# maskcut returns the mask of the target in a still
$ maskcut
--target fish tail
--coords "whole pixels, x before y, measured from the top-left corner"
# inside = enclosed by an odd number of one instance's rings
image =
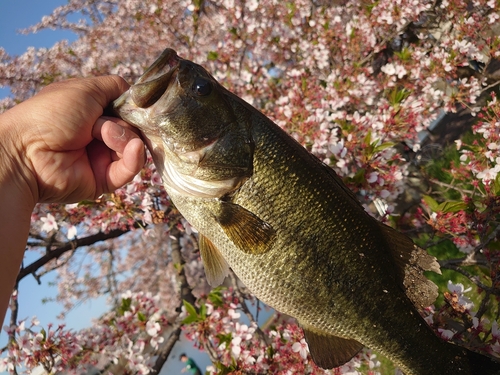
[[[469,350],[467,350],[466,355],[469,361],[471,371],[471,375],[500,375],[500,362],[499,362],[492,358]]]

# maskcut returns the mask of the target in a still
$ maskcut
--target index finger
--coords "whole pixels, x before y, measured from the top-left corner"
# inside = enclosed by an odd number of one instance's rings
[[[112,101],[117,98],[129,88],[130,86],[123,78],[117,75],[109,75],[105,76],[84,78],[74,78],[52,83],[41,90],[39,95],[47,94],[55,90],[66,89],[75,89],[82,90],[90,95],[103,109]]]
[[[110,75],[106,76],[94,77],[78,81],[83,86],[92,93],[94,98],[103,109],[112,101],[119,97],[123,93],[127,90],[130,86],[123,78],[117,75]]]

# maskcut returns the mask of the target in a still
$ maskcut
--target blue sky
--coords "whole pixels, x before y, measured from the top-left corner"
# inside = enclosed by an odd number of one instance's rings
[[[73,40],[76,35],[68,31],[46,30],[40,32],[36,34],[24,35],[17,32],[17,30],[25,28],[37,23],[44,15],[48,15],[58,6],[66,4],[68,0],[0,0],[0,46],[4,48],[9,54],[16,55],[22,54],[29,46],[40,47],[50,47],[57,41],[64,39]],[[0,98],[4,97],[9,93],[8,89],[0,88]]]

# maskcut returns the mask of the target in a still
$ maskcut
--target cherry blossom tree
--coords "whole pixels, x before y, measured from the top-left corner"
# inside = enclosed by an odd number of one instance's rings
[[[24,32],[31,33],[46,29],[70,30],[78,36],[74,42],[60,41],[50,48],[30,48],[20,56],[10,56],[0,46],[0,85],[11,89],[11,95],[0,100],[1,112],[30,97],[47,84],[72,77],[119,74],[132,83],[167,45],[180,55],[203,65],[225,86],[266,114],[320,159],[331,166],[355,193],[371,214],[403,231],[438,258],[447,278],[434,280],[442,287],[440,300],[422,313],[439,336],[492,356],[500,353],[500,332],[498,326],[500,287],[500,105],[497,99],[500,80],[500,3],[496,0],[337,0],[168,0],[135,1],[70,0]],[[277,314],[264,326],[257,324],[262,304],[232,275],[221,289],[209,290],[199,256],[196,231],[183,219],[166,194],[151,161],[130,184],[97,200],[68,205],[40,204],[34,209],[27,251],[39,258],[21,268],[16,284],[31,276],[41,283],[48,272],[58,273],[58,300],[68,311],[76,302],[107,294],[116,307],[89,328],[76,332],[61,325],[39,326],[37,319],[18,321],[17,286],[12,295],[8,343],[2,350],[0,369],[18,373],[42,366],[48,372],[82,373],[90,365],[99,365],[103,373],[158,373],[183,332],[213,360],[208,374],[269,373],[325,374],[311,361],[302,332],[295,321]],[[379,356],[367,349],[332,374],[376,374],[383,371]]]

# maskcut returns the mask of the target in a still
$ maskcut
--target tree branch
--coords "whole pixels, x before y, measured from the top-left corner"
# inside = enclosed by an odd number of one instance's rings
[[[185,273],[184,267],[185,263],[183,258],[182,258],[180,245],[179,241],[181,235],[179,230],[174,226],[170,229],[171,243],[171,253],[172,261],[174,265],[177,270],[176,278],[180,289],[180,297],[181,301],[185,300],[191,304],[194,305],[196,301],[196,297],[192,293],[192,289],[188,283]],[[178,307],[178,311],[180,314],[182,304]]]
[[[170,235],[171,241],[170,245],[171,249],[171,255],[173,264],[176,265],[177,272],[176,277],[179,286],[180,298],[180,303],[176,310],[180,315],[184,300],[194,305],[196,301],[196,297],[192,294],[192,289],[188,283],[186,278],[184,265],[185,265],[184,259],[182,258],[180,244],[179,242],[181,235],[180,231],[174,225],[170,230]],[[152,368],[153,373],[159,373],[167,360],[175,344],[179,339],[182,332],[182,321],[177,315],[177,318],[173,324],[173,331],[170,335],[169,339],[162,346],[157,353],[158,356]]]
[[[489,262],[485,259],[478,259],[471,257],[466,257],[462,258],[459,258],[443,260],[439,260],[440,267],[447,268],[451,266],[471,266],[476,265],[485,266],[489,266]]]
[[[477,193],[477,191],[473,191],[465,189],[462,189],[456,186],[439,181],[437,179],[429,178],[428,181],[433,184],[451,189],[452,189],[461,193],[464,195],[468,194],[473,195]]]
[[[68,251],[74,250],[80,247],[88,246],[104,240],[120,237],[122,235],[130,231],[130,229],[124,230],[116,229],[106,233],[100,232],[94,235],[71,241],[61,246],[49,251],[37,260],[26,267],[21,268],[17,278],[17,283],[25,277],[31,274],[35,275],[36,271],[37,271],[51,261],[58,258]]]
[[[443,268],[446,268],[457,272],[463,275],[476,285],[487,292],[497,296],[500,296],[500,290],[496,288],[488,286],[484,284],[479,281],[479,277],[471,274],[458,266],[453,265],[449,264],[445,264],[447,265],[442,265]],[[440,264],[441,266],[441,261]]]
[[[19,291],[18,288],[18,282],[16,282],[11,298],[9,307],[11,311],[10,319],[9,342],[7,345],[8,348],[11,345],[15,345],[16,341],[15,342],[16,331],[12,328],[17,327],[17,322],[19,309],[18,296]],[[17,375],[18,373],[15,365],[11,371],[12,374]]]
[[[152,373],[159,374],[161,370],[168,358],[174,346],[179,339],[182,332],[182,321],[177,321],[173,326],[173,331],[170,335],[168,339],[165,343],[157,353],[157,358],[152,368]]]

